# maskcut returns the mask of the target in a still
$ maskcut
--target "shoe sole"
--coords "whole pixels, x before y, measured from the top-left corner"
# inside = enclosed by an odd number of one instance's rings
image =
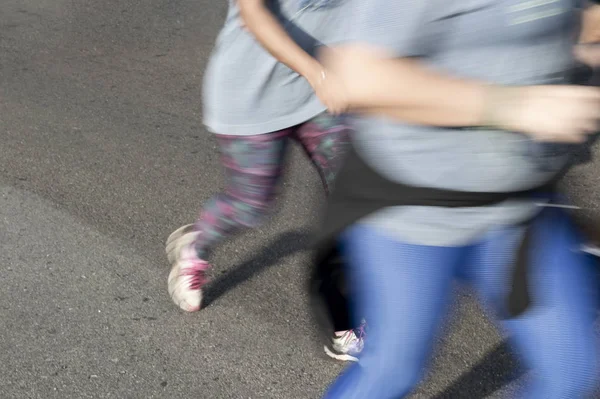
[[[336,360],[348,362],[358,362],[358,358],[355,357],[351,355],[336,352],[332,350],[326,345],[325,344],[324,349],[325,353],[330,357]]]

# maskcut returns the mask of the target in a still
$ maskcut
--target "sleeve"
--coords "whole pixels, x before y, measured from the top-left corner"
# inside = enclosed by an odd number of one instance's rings
[[[367,44],[381,49],[398,57],[408,57],[424,55],[423,38],[427,36],[426,32],[429,10],[432,6],[432,0],[350,0],[351,6],[349,11],[345,42],[353,42]]]

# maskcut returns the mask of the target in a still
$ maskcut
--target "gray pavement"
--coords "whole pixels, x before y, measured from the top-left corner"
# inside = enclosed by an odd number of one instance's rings
[[[201,126],[200,86],[203,67],[225,13],[225,0],[1,0],[0,5],[0,265],[0,398],[316,398],[343,367],[323,357],[308,315],[305,289],[308,230],[321,197],[316,174],[296,149],[290,153],[290,166],[277,212],[266,227],[241,235],[215,252],[208,307],[198,314],[182,314],[166,295],[167,264],[162,250],[165,237],[176,227],[193,219],[201,203],[221,187],[215,142]],[[517,387],[522,380],[509,375],[515,363],[490,321],[484,318],[475,302],[463,292],[457,316],[440,343],[432,375],[414,396],[418,398],[469,398],[496,397]],[[597,209],[597,165],[583,167],[573,189],[591,209]]]

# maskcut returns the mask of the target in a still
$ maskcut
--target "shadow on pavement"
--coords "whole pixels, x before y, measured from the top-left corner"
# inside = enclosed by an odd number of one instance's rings
[[[512,353],[507,341],[503,341],[490,351],[468,372],[464,374],[451,385],[433,399],[464,399],[467,391],[471,398],[484,398],[493,394],[504,386],[517,379],[524,373],[520,368],[515,368],[517,362]]]
[[[206,288],[202,307],[205,308],[230,290],[234,288],[241,283],[260,273],[264,270],[278,263],[279,260],[307,248],[308,244],[309,236],[308,232],[296,231],[291,231],[282,234],[280,237],[270,244],[262,248],[256,256],[231,269],[230,271],[214,279]]]

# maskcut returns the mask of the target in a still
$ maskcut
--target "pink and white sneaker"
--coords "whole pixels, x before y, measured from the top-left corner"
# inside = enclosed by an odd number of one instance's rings
[[[166,246],[167,257],[172,266],[168,279],[168,291],[175,304],[185,311],[192,312],[200,310],[202,301],[202,286],[207,282],[206,271],[211,267],[208,263],[198,257],[194,245],[199,233],[193,230],[193,225],[188,225],[180,228],[170,235],[167,241]]]

